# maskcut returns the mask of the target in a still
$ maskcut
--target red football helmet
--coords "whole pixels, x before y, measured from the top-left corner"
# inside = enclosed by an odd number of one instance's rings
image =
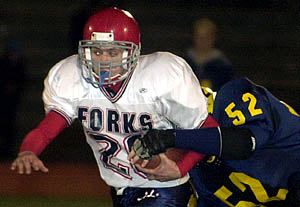
[[[89,18],[84,27],[83,36],[84,40],[79,41],[79,47],[78,52],[80,61],[82,68],[82,74],[86,81],[97,87],[118,82],[124,79],[132,72],[136,65],[140,54],[141,43],[140,38],[140,30],[137,22],[129,12],[115,8],[107,8],[96,13]],[[118,61],[104,61],[94,60],[92,57],[93,50],[103,48],[110,49],[115,48],[122,52],[122,58]],[[117,67],[122,68],[122,73],[118,74],[113,74],[112,69]]]

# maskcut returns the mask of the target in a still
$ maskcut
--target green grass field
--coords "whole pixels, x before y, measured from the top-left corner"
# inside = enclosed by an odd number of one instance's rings
[[[101,199],[82,199],[74,198],[76,199],[69,198],[65,199],[55,198],[37,198],[29,197],[31,198],[23,197],[6,197],[0,196],[0,207],[70,207],[111,207],[112,205],[110,200],[109,199],[105,200]]]

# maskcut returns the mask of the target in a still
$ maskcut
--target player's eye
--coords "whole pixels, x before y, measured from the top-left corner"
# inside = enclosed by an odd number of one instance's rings
[[[109,55],[112,57],[116,57],[119,53],[121,51],[114,49],[110,50],[109,51]]]
[[[103,51],[99,49],[94,49],[93,52],[94,55],[99,56],[103,54]]]

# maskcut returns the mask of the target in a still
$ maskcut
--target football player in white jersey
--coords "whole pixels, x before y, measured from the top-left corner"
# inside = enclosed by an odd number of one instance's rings
[[[147,176],[135,168],[127,159],[128,154],[135,139],[140,136],[143,132],[153,128],[158,129],[165,129],[180,128],[191,129],[200,127],[208,117],[206,99],[201,90],[198,82],[190,67],[182,58],[166,52],[158,52],[148,55],[140,56],[141,43],[139,25],[129,12],[114,8],[107,8],[96,13],[89,18],[84,28],[84,40],[79,42],[78,55],[74,55],[60,61],[52,68],[44,82],[43,98],[46,115],[37,127],[28,133],[22,143],[18,156],[12,164],[11,168],[21,174],[30,174],[32,170],[48,172],[47,168],[38,157],[48,144],[65,128],[78,118],[82,124],[87,142],[92,149],[102,178],[112,189],[114,206],[187,206],[190,193],[190,189],[187,176],[167,182],[161,182],[147,179]]]

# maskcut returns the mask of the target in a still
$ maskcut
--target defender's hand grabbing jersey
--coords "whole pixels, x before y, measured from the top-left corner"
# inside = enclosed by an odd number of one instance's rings
[[[286,198],[289,178],[292,174],[300,170],[300,120],[299,116],[291,107],[275,98],[269,91],[262,87],[254,84],[247,79],[239,79],[228,83],[219,91],[215,98],[213,105],[213,115],[221,126],[226,127],[240,127],[249,128],[255,136],[256,144],[255,150],[253,154],[249,159],[243,160],[219,160],[204,162],[200,162],[196,168],[191,171],[191,175],[200,197],[198,206],[243,206],[248,207],[261,205],[274,207],[279,206],[291,206],[288,204],[283,205],[277,202]]]
[[[124,82],[116,94],[104,87],[96,88],[84,80],[81,74],[81,69],[78,65],[78,56],[74,55],[61,61],[52,68],[44,82],[45,86],[43,97],[46,112],[53,110],[61,114],[71,123],[77,117],[82,123],[88,144],[91,146],[102,177],[108,185],[120,188],[131,186],[136,187],[171,187],[184,183],[188,180],[187,176],[176,180],[167,182],[149,181],[144,174],[132,167],[127,159],[128,154],[135,139],[142,131],[154,128],[159,129],[167,129],[176,127],[189,129],[200,127],[207,117],[206,100],[192,71],[183,59],[169,53],[158,52],[150,55],[141,56],[135,69]]]

